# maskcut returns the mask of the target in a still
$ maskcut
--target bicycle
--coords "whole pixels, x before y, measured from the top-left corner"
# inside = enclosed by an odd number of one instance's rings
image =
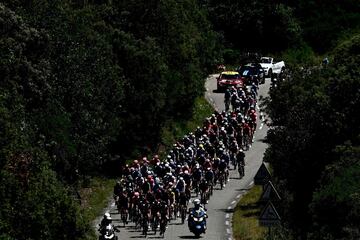
[[[181,208],[181,221],[183,225],[184,223],[186,218],[187,212],[187,206],[186,205],[182,205]]]
[[[149,224],[148,226],[148,219],[147,217],[143,217],[142,222],[142,234],[146,236],[145,237],[147,236],[148,228]]]
[[[245,172],[244,165],[239,163],[238,169],[239,175],[239,177],[240,179],[244,177],[245,176]]]
[[[128,214],[127,209],[123,207],[122,209],[121,207],[121,219],[123,223],[123,227],[124,226],[128,223],[127,218],[128,218]]]
[[[167,226],[167,222],[168,222],[166,218],[167,217],[162,217],[160,220],[160,233],[159,233],[162,238],[164,238],[164,236]]]

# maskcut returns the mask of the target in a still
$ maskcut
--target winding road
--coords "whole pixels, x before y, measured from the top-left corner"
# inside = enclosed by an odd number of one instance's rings
[[[239,179],[237,171],[230,170],[230,180],[223,190],[216,190],[206,206],[208,211],[207,230],[206,234],[201,236],[202,239],[211,240],[232,240],[232,235],[231,224],[233,210],[241,197],[253,184],[253,179],[262,162],[264,153],[267,146],[263,141],[266,136],[267,130],[266,124],[263,124],[259,117],[258,124],[258,128],[255,134],[255,140],[251,148],[246,153],[246,157],[245,178]],[[110,211],[115,226],[119,226],[120,233],[117,233],[119,240],[126,239],[145,239],[139,230],[135,229],[133,224],[129,223],[126,227],[122,227],[120,217],[112,201],[107,210]],[[224,110],[224,94],[215,92],[216,86],[216,78],[218,74],[208,76],[205,84],[206,90],[205,95],[207,99],[214,107],[220,111]],[[172,220],[165,234],[164,239],[195,239],[194,235],[188,230],[187,223],[182,224],[179,218],[176,220]],[[267,96],[268,91],[270,84],[270,79],[266,79],[265,84],[260,85],[259,96]],[[157,232],[155,236],[151,230],[146,239],[155,239],[160,238]],[[101,219],[99,218],[94,222],[97,226]],[[259,115],[262,114],[260,109],[258,109]]]

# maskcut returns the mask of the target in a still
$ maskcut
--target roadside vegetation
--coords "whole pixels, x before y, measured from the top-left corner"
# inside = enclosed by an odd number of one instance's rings
[[[195,100],[195,104],[193,109],[191,118],[187,120],[182,120],[181,118],[177,119],[172,119],[167,122],[164,127],[162,131],[162,142],[164,147],[171,147],[175,143],[177,139],[179,139],[190,132],[194,131],[198,126],[202,126],[204,119],[208,117],[213,113],[214,109],[208,102],[204,97],[199,97]]]
[[[283,197],[283,204],[279,211],[285,225],[290,229],[291,233],[286,234],[280,239],[287,239],[291,236],[295,236],[301,239],[355,239],[359,238],[360,228],[356,223],[359,219],[360,170],[359,139],[360,133],[359,124],[359,114],[355,114],[360,108],[360,97],[359,93],[360,83],[360,47],[360,35],[356,35],[342,43],[331,52],[332,63],[326,66],[316,68],[299,70],[292,73],[291,81],[281,83],[277,89],[271,92],[267,104],[267,111],[275,126],[268,134],[269,147],[265,154],[265,161],[270,162],[279,192]]]
[[[172,144],[174,140],[200,124],[211,109],[203,100],[204,80],[217,63],[236,65],[242,53],[253,52],[282,56],[291,64],[306,63],[317,65],[318,57],[330,53],[332,57],[328,68],[305,77],[300,72],[292,83],[279,88],[268,103],[268,111],[275,122],[289,131],[275,131],[269,136],[270,148],[266,159],[271,162],[282,193],[291,196],[283,211],[284,219],[293,231],[293,235],[305,238],[304,234],[316,237],[325,232],[329,239],[358,237],[358,227],[351,225],[359,219],[357,185],[347,184],[350,195],[338,197],[339,188],[330,180],[332,175],[338,185],[344,181],[357,183],[357,168],[349,169],[349,159],[357,164],[358,131],[357,118],[359,69],[358,37],[349,38],[357,34],[360,21],[359,1],[281,1],[274,4],[266,0],[252,1],[168,0],[164,1],[132,0],[117,1],[97,0],[49,0],[35,1],[3,0],[0,4],[0,179],[0,239],[90,239],[93,231],[89,221],[103,205],[104,198],[120,168],[127,160],[150,154]],[[340,223],[326,221],[326,207],[333,209],[347,209]],[[297,191],[302,174],[307,173],[305,163],[312,165],[308,180],[309,187],[304,193]],[[89,208],[84,212],[78,200],[80,193],[88,197]],[[281,164],[286,161],[291,169],[282,169]],[[276,149],[280,138],[282,148]],[[298,171],[291,175],[286,175],[294,170]],[[291,123],[297,124],[294,131]],[[289,138],[295,141],[282,141]]]
[[[267,230],[267,228],[260,226],[258,218],[262,209],[262,205],[257,201],[260,199],[262,192],[262,186],[254,186],[242,197],[236,206],[234,212],[232,222],[233,237],[237,240],[260,240],[265,238]]]

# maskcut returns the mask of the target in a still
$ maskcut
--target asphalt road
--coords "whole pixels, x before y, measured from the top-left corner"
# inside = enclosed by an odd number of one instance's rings
[[[251,148],[246,153],[246,157],[245,178],[239,179],[237,171],[230,171],[230,180],[223,190],[215,190],[214,193],[206,207],[208,211],[207,228],[207,232],[200,238],[208,240],[228,240],[232,239],[231,221],[233,209],[238,201],[248,188],[252,187],[254,177],[261,164],[264,153],[267,146],[263,141],[266,136],[267,128],[266,124],[263,124],[259,117],[258,128],[255,134],[255,140]],[[121,221],[113,202],[110,202],[107,211],[110,211],[115,226],[119,226],[120,233],[116,233],[120,240],[125,239],[145,239],[140,230],[134,229],[133,223],[129,223],[126,227],[122,227]],[[205,96],[214,107],[220,111],[224,110],[224,94],[215,92],[217,74],[208,77],[205,84],[206,90]],[[171,221],[165,234],[164,239],[194,239],[194,236],[188,229],[186,221],[182,226],[180,219]],[[265,84],[260,85],[259,96],[266,96],[270,85],[270,79],[266,79]],[[146,239],[155,239],[160,238],[158,234],[154,236],[151,230]],[[96,226],[100,222],[100,218],[95,221]],[[259,115],[262,110],[258,109]]]

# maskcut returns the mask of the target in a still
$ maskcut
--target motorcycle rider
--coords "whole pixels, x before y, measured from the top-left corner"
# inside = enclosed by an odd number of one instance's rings
[[[103,217],[99,226],[99,232],[103,235],[105,235],[106,231],[106,227],[109,226],[113,227],[112,226],[112,219],[109,212],[106,212]]]
[[[191,209],[190,214],[188,218],[188,226],[191,232],[192,230],[193,232],[193,220],[194,216],[201,216],[205,217],[203,219],[204,228],[203,230],[205,234],[206,228],[206,218],[208,217],[206,211],[202,206],[199,199],[195,199],[193,202],[194,204],[194,208]]]

